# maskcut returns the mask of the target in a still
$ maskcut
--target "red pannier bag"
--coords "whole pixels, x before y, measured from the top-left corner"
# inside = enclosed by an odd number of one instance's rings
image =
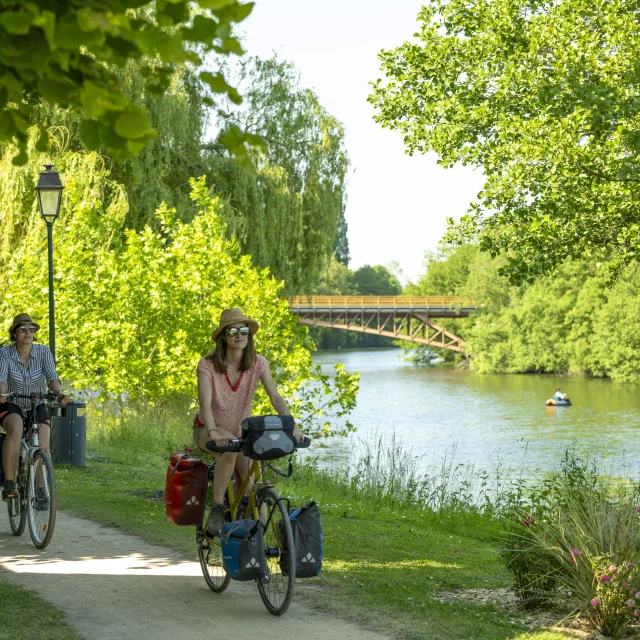
[[[174,453],[170,459],[170,463],[167,470],[165,494],[166,514],[169,521],[182,526],[197,525],[201,523],[205,504],[207,484],[208,466],[200,458],[191,457],[186,454]]]

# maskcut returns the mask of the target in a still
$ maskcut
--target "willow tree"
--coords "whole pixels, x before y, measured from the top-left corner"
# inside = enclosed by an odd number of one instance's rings
[[[608,259],[615,273],[635,259],[640,251],[640,138],[637,127],[640,116],[640,35],[637,0],[428,0],[418,17],[420,28],[415,39],[379,55],[386,78],[376,81],[370,100],[375,106],[379,123],[402,133],[408,153],[436,152],[445,168],[460,162],[481,168],[487,180],[477,205],[456,225],[452,225],[448,239],[461,242],[474,241],[492,255],[504,254],[507,258],[501,270],[515,284],[552,271],[569,258],[588,257],[600,263]]]
[[[243,127],[266,140],[266,147],[252,156],[257,171],[247,171],[217,142],[204,142],[211,134],[207,87],[190,68],[180,67],[172,76],[167,90],[161,97],[144,91],[143,69],[133,61],[119,71],[119,82],[128,97],[147,112],[158,135],[134,158],[106,160],[111,179],[123,185],[129,201],[129,209],[123,225],[136,229],[157,223],[155,212],[162,202],[175,209],[185,222],[197,211],[190,198],[189,178],[205,175],[214,192],[223,198],[219,213],[225,221],[226,233],[237,240],[242,253],[249,254],[255,266],[268,267],[278,279],[284,280],[287,294],[309,291],[332,254],[339,226],[344,227],[345,179],[347,161],[341,125],[321,107],[314,93],[301,88],[292,66],[272,58],[266,62],[254,57],[242,65],[243,77],[238,79],[247,95],[244,108],[232,115],[227,108],[223,117],[216,122],[213,132],[219,139],[233,128]],[[79,111],[41,104],[35,114],[42,127],[54,138],[53,161],[60,150],[86,151],[81,134],[87,117]],[[7,194],[2,203],[13,211],[5,220],[16,219],[23,205],[29,206],[30,193]],[[3,230],[3,220],[0,216],[0,235]],[[346,239],[340,244],[344,254]],[[279,87],[270,93],[269,86]]]

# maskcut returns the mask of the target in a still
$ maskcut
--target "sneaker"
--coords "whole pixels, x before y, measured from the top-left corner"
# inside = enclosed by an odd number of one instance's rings
[[[45,511],[49,508],[50,500],[46,493],[45,487],[36,487],[35,504],[35,511]]]
[[[15,482],[11,480],[6,480],[2,492],[2,501],[9,502],[17,497],[17,493],[15,489]]]
[[[214,502],[208,517],[207,524],[207,533],[211,536],[218,536],[225,523],[225,508],[223,504],[219,504]]]
[[[243,496],[243,497],[239,505],[238,505],[236,518],[237,520],[244,519],[246,515],[246,511],[248,506],[249,500],[249,496]]]

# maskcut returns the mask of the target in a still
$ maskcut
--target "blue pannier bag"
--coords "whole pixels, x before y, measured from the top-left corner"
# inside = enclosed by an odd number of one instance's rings
[[[292,526],[295,554],[295,577],[300,578],[308,578],[317,576],[321,572],[324,550],[324,542],[321,516],[316,502],[310,502],[302,507],[291,511],[289,517]],[[284,574],[287,571],[289,564],[288,558],[280,564]]]
[[[263,525],[259,521],[250,519],[230,521],[223,526],[221,534],[221,547],[224,569],[234,580],[243,581],[268,578],[264,545]]]

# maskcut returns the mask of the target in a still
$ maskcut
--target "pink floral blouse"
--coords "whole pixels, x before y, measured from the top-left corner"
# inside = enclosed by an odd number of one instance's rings
[[[241,423],[243,419],[250,416],[252,401],[259,381],[269,365],[263,356],[258,355],[252,368],[244,372],[235,387],[232,387],[225,373],[219,373],[215,370],[213,362],[205,358],[201,358],[197,367],[197,372],[205,374],[211,382],[212,396],[212,411],[216,427],[228,431],[237,437],[241,437]],[[198,414],[198,420],[203,423],[202,417]]]

